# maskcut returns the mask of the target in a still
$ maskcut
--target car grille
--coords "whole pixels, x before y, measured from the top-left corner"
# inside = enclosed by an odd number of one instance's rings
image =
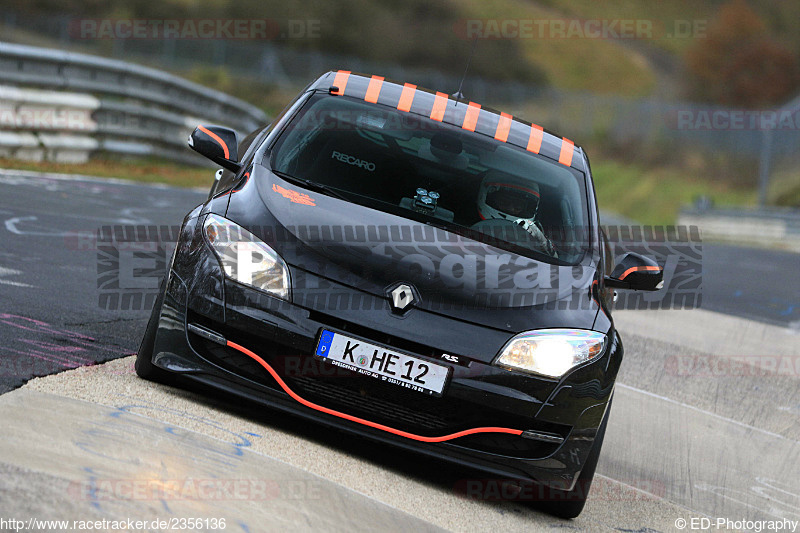
[[[373,416],[366,416],[371,420],[388,418],[393,421],[395,425],[399,422],[410,427],[421,428],[436,430],[445,428],[449,425],[445,419],[431,414],[417,411],[391,401],[384,400],[373,395],[367,396],[365,389],[357,391],[317,379],[298,377],[292,380],[301,392],[301,396],[318,398],[324,400],[324,405],[337,405],[345,412],[349,413],[358,412]]]

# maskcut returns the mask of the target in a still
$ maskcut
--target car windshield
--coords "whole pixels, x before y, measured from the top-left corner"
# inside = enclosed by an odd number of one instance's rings
[[[588,244],[581,229],[587,227],[586,184],[584,173],[493,138],[389,107],[349,97],[315,94],[282,132],[271,153],[270,166],[277,174],[319,184],[353,202],[408,218],[440,226],[457,233],[490,242],[494,245],[544,261],[560,264],[576,264],[583,256]]]

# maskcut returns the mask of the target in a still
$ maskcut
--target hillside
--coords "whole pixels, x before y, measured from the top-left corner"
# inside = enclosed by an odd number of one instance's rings
[[[477,35],[479,40],[470,74],[494,80],[514,80],[534,85],[634,97],[673,95],[679,86],[683,53],[698,39],[705,38],[705,29],[723,4],[723,0],[677,0],[666,2],[631,0],[441,0],[435,3],[424,0],[344,0],[333,2],[318,0],[163,0],[155,3],[148,0],[17,0],[4,7],[3,38],[36,44],[49,41],[64,46],[67,25],[89,19],[127,20],[267,19],[280,30],[266,43],[400,65],[409,68],[428,68],[455,76],[460,75],[471,47],[470,38]],[[777,2],[770,0],[747,0],[748,4],[762,19],[769,35],[800,57],[800,36],[795,23],[800,19],[800,2]],[[110,56],[115,53],[114,39],[68,39],[67,45]],[[298,38],[286,38],[288,24],[311,24],[316,30]],[[157,52],[161,43],[154,41],[151,47]],[[243,40],[258,46],[257,40]]]

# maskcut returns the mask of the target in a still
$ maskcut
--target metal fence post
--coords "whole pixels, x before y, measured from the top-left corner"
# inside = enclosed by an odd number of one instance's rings
[[[759,187],[758,202],[760,207],[765,207],[767,200],[772,151],[772,140],[773,132],[772,128],[767,128],[762,131],[762,137],[761,150],[759,164]]]

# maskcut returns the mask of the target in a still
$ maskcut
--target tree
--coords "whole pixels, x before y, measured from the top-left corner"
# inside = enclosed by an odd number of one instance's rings
[[[697,37],[695,42],[688,50],[685,57],[688,76],[689,93],[694,98],[702,101],[736,107],[759,108],[783,103],[800,91],[800,72],[797,59],[787,48],[769,37],[763,22],[744,0],[734,0],[721,7],[714,21],[710,23],[706,37]]]

